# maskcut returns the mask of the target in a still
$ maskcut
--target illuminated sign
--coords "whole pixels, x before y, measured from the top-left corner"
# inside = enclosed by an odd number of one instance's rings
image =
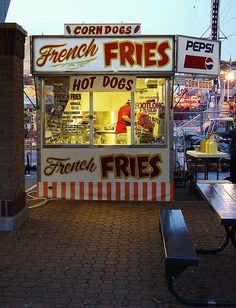
[[[183,73],[187,73],[209,75],[218,75],[220,68],[220,41],[215,41],[197,38],[190,37],[178,36],[178,44],[177,72]]]
[[[158,37],[154,36],[118,38],[98,38],[50,37],[42,36],[38,37],[36,35],[33,39],[33,74],[48,73],[60,73],[91,72],[135,72],[139,71],[162,72],[172,72],[174,63],[173,54],[174,49],[173,45],[173,37]]]
[[[185,80],[185,85],[187,88],[191,88],[206,89],[212,89],[212,81],[208,81],[192,80]]]
[[[114,92],[123,91],[134,91],[136,87],[136,78],[131,76],[117,76],[111,75],[95,76],[91,76],[85,75],[87,76],[76,76],[70,77],[70,91],[75,92],[109,92],[116,91]]]
[[[102,180],[108,179],[111,174],[117,179],[126,179],[130,178],[139,179],[153,179],[158,178],[162,174],[162,170],[159,163],[163,163],[162,158],[160,154],[156,154],[152,155],[148,154],[139,154],[134,155],[124,154],[111,154],[107,155],[100,155],[100,171]],[[48,157],[46,160],[46,165],[44,169],[44,175],[48,176],[52,176],[54,174],[60,175],[64,175],[69,174],[75,172],[86,172],[93,173],[97,168],[96,164],[93,157],[89,159],[79,160],[73,161],[69,158]]]

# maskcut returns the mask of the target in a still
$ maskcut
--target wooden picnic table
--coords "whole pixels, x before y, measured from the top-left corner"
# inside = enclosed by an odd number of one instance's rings
[[[211,208],[214,212],[221,225],[223,225],[225,229],[225,240],[221,247],[213,250],[198,250],[197,253],[215,253],[220,251],[224,249],[228,245],[230,241],[236,247],[235,233],[236,229],[236,184],[211,183],[205,184],[197,183],[197,188],[201,194],[208,202]]]

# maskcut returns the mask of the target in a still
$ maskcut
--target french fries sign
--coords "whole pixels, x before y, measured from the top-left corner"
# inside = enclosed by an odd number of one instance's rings
[[[127,72],[147,71],[158,72],[173,72],[173,37],[128,37],[124,38],[88,37],[84,38],[64,37],[49,37],[41,36],[39,37],[33,37],[33,73],[56,73],[63,72],[72,74],[76,72],[112,72],[116,71]]]

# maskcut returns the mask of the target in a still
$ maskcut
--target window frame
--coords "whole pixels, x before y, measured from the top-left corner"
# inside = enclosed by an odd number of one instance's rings
[[[131,98],[131,144],[123,144],[125,145],[117,144],[94,144],[93,125],[94,124],[93,117],[93,106],[94,92],[89,92],[89,129],[90,135],[89,140],[89,144],[68,144],[64,143],[58,144],[46,144],[46,127],[45,123],[46,111],[46,106],[45,87],[49,84],[45,83],[46,79],[51,79],[56,78],[61,79],[70,78],[70,76],[54,76],[48,76],[40,77],[39,84],[39,91],[41,91],[41,95],[38,96],[41,98],[40,104],[41,108],[41,122],[40,120],[42,138],[41,139],[42,148],[110,148],[115,147],[126,148],[130,147],[133,148],[137,148],[141,147],[150,148],[156,147],[161,148],[167,148],[169,140],[168,142],[169,135],[167,127],[167,122],[169,118],[169,108],[170,104],[172,105],[168,100],[169,96],[167,92],[171,90],[168,84],[169,81],[171,81],[171,76],[155,76],[157,75],[145,76],[137,75],[136,78],[151,78],[164,79],[165,95],[165,101],[164,110],[165,114],[164,131],[164,137],[165,141],[162,143],[142,143],[136,144],[135,141],[135,91],[130,92]]]

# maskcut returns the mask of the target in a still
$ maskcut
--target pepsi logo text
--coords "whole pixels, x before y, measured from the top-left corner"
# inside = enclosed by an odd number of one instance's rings
[[[191,50],[197,52],[213,53],[214,48],[214,44],[201,42],[188,40],[186,44],[186,50]]]

